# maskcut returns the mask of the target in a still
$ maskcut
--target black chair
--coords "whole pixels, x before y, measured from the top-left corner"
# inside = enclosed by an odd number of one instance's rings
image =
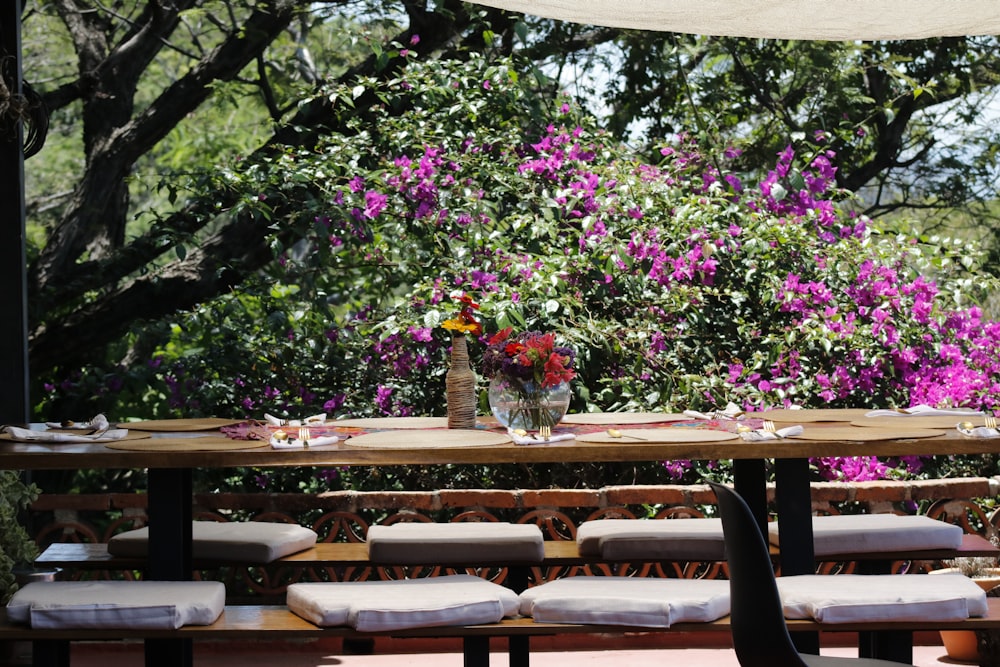
[[[734,647],[741,667],[849,667],[900,667],[903,663],[867,658],[831,657],[799,653],[793,643],[787,627],[767,545],[750,509],[742,497],[729,487],[709,482],[716,494],[723,527],[731,589],[731,627]]]

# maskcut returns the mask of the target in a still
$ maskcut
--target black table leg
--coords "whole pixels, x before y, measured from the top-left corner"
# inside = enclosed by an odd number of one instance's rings
[[[509,636],[508,641],[508,653],[509,667],[529,667],[530,661],[530,638],[526,636]],[[508,574],[507,585],[510,589],[519,594],[527,590],[530,576],[530,567],[522,565],[508,567]]]
[[[782,575],[815,574],[815,562],[812,523],[812,507],[808,459],[775,459],[776,500],[780,537],[780,562]],[[793,642],[801,653],[819,654],[819,634],[811,632],[793,633]]]
[[[860,632],[858,640],[859,644],[859,656],[865,658],[875,658],[909,665],[913,664],[913,633],[909,631],[884,631]]]
[[[37,640],[32,642],[32,667],[70,667],[70,640]]]
[[[185,581],[191,579],[192,569],[191,544],[192,540],[192,473],[190,469],[148,469],[148,504],[149,526],[148,555],[146,576],[151,580],[172,581]],[[147,639],[145,643],[145,667],[193,667],[193,647],[191,639]]]
[[[489,640],[489,636],[468,636],[463,638],[463,667],[489,667],[490,659]]]
[[[768,513],[766,483],[766,468],[764,459],[735,459],[733,463],[734,471],[734,487],[736,491],[747,503],[756,519],[759,528],[766,537],[767,533]]]

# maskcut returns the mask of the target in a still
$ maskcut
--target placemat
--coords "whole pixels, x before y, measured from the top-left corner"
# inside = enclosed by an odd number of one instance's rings
[[[871,409],[860,408],[856,409],[778,409],[759,412],[749,412],[744,414],[745,418],[757,418],[786,423],[841,422],[850,422],[855,419],[862,418]]]
[[[121,428],[149,431],[166,432],[191,432],[216,430],[224,426],[239,424],[246,420],[238,419],[210,418],[181,418],[179,419],[151,420],[132,422],[122,422],[117,425]]]
[[[4,433],[0,434],[0,440],[28,443],[61,445],[59,444],[87,444],[87,442],[92,442],[96,444],[104,444],[114,442],[132,441],[151,438],[151,434],[137,431],[129,431],[124,437],[116,440],[89,440],[85,442],[63,442],[29,439],[15,438],[9,433]],[[86,434],[73,431],[66,431],[55,429],[50,429],[56,433],[60,433],[68,436],[85,437]]]
[[[909,428],[954,429],[956,425],[966,421],[970,422],[975,427],[985,425],[985,417],[981,415],[970,416],[948,415],[937,415],[935,416],[910,416],[898,417],[884,416],[863,418],[851,421],[852,425],[861,427],[894,428],[902,427]]]
[[[499,432],[464,429],[437,429],[433,430],[411,430],[374,432],[351,438],[344,443],[344,447],[381,448],[441,448],[474,447],[510,444],[512,441],[508,435]]]
[[[872,428],[849,426],[817,427],[805,427],[802,434],[790,437],[796,439],[802,439],[816,441],[837,441],[841,440],[856,441],[867,441],[890,440],[933,437],[945,435],[945,431],[932,429],[912,428],[907,425],[901,425],[897,428]]]
[[[607,431],[577,435],[577,440],[581,442],[602,443],[615,443],[630,444],[646,442],[653,443],[676,443],[707,442],[731,440],[739,438],[738,434],[729,432],[705,429],[669,428],[662,428],[658,429],[623,429],[619,430],[620,437],[612,437]]]
[[[692,419],[681,414],[637,412],[598,412],[594,413],[581,413],[567,414],[562,418],[561,423],[570,424],[605,425],[620,425],[637,424],[660,423],[691,420]]]
[[[218,437],[195,437],[193,438],[155,438],[131,442],[116,441],[116,442],[103,443],[107,448],[121,450],[152,452],[181,452],[204,451],[221,451],[269,447],[269,442],[257,440],[235,440]]]
[[[325,423],[327,426],[340,427],[353,427],[369,429],[424,429],[447,428],[447,417],[383,417],[381,418],[355,418],[339,420]]]

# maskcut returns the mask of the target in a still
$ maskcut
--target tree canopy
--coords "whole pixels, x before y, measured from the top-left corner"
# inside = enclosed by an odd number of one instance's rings
[[[53,118],[49,145],[29,161],[31,357],[32,374],[52,384],[75,381],[88,366],[115,373],[147,362],[168,337],[178,311],[205,313],[204,306],[222,295],[221,310],[244,308],[243,317],[272,317],[239,301],[242,290],[274,280],[274,260],[315,250],[316,216],[337,194],[315,188],[311,176],[293,193],[301,169],[379,169],[373,155],[352,151],[389,128],[424,146],[449,127],[448,114],[472,114],[481,124],[499,121],[470,109],[432,106],[453,102],[448,95],[424,97],[425,109],[412,109],[413,100],[390,96],[381,85],[405,85],[405,70],[418,54],[421,60],[466,61],[478,54],[518,54],[511,67],[537,98],[522,103],[539,108],[560,89],[595,111],[612,133],[629,137],[649,160],[667,136],[686,132],[712,148],[706,160],[720,164],[730,147],[725,170],[743,177],[766,176],[778,152],[792,145],[801,156],[821,155],[831,148],[836,185],[865,195],[854,207],[871,215],[898,210],[970,207],[984,217],[995,195],[997,138],[983,111],[998,81],[995,38],[864,44],[780,42],[628,32],[516,17],[457,2],[413,3],[199,0],[107,4],[82,0],[54,0],[29,4],[25,20],[25,74],[42,94]],[[370,271],[366,290],[389,295],[406,288],[397,261],[418,266],[424,258],[404,254],[389,262],[377,255],[361,254]],[[338,280],[322,284],[330,305],[343,304],[359,267],[338,264]],[[388,120],[414,111],[425,113],[420,126],[397,127]],[[204,326],[239,336],[239,325],[210,317]],[[266,196],[284,173],[283,196]],[[312,160],[337,145],[337,159]]]

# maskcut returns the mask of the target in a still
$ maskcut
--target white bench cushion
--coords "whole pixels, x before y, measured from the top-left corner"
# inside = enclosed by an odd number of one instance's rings
[[[287,587],[287,606],[295,614],[321,627],[349,626],[361,631],[388,631],[408,628],[493,623],[518,612],[518,598],[514,591],[475,576],[462,574],[420,579],[380,581],[313,583],[296,583]]]
[[[103,628],[176,629],[185,625],[208,625],[216,621],[222,613],[225,605],[225,588],[222,583],[206,581],[184,582],[135,581],[69,581],[65,582],[31,582],[16,592],[7,605],[8,616],[12,622],[27,623],[36,628],[72,628],[95,629]]]
[[[988,610],[985,592],[969,578],[960,574],[946,574],[938,576],[914,575],[799,575],[778,577],[777,581],[786,619],[811,619],[826,623],[863,622],[885,620],[908,621],[954,621],[987,614]]]
[[[725,550],[721,520],[717,518],[688,519],[643,520],[639,519],[610,519],[587,521],[579,526],[576,537],[580,555],[597,557],[613,560],[645,559],[654,560],[724,560]]]
[[[315,546],[318,535],[311,529],[293,524],[255,521],[233,522],[195,521],[192,525],[192,557],[196,559],[256,563],[268,563],[287,555]],[[115,535],[108,541],[108,553],[120,557],[145,557],[148,552],[148,526]]]
[[[680,622],[711,622],[730,613],[730,593],[729,582],[725,580],[672,579],[635,578],[611,576],[578,576],[551,581],[528,589],[520,595],[520,613],[539,622],[624,625],[628,626],[664,628]]]
[[[964,530],[960,527],[925,516],[884,514],[813,516],[814,552],[818,557],[849,553],[873,553],[943,549],[958,549],[961,545]],[[779,522],[771,522],[769,526],[769,538],[772,544],[779,546]]]
[[[512,563],[540,563],[544,556],[543,537],[538,525],[495,522],[411,523],[370,526],[367,536],[369,558],[374,562],[400,564],[471,564],[495,562]]]

